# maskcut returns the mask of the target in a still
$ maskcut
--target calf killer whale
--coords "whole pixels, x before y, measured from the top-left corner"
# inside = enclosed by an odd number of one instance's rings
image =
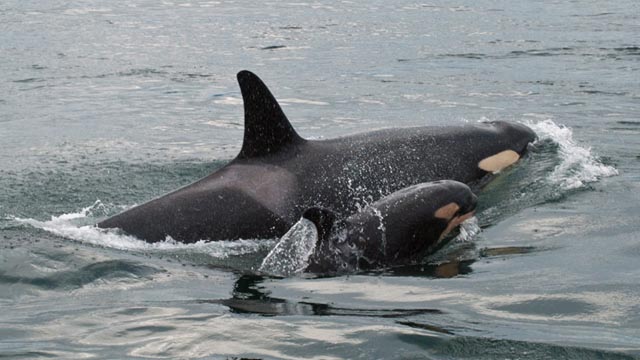
[[[187,243],[203,240],[226,240],[281,237],[310,208],[324,208],[349,222],[356,222],[358,208],[367,203],[373,203],[398,191],[422,183],[448,179],[472,185],[516,162],[535,138],[533,131],[521,124],[502,122],[483,123],[464,126],[389,129],[325,140],[305,140],[297,134],[276,100],[262,81],[250,71],[241,71],[237,75],[244,103],[245,128],[242,147],[237,157],[223,167],[195,183],[109,218],[96,225],[101,228],[116,228],[149,242],[162,241],[169,237]],[[385,226],[393,227],[390,218]]]
[[[276,275],[287,276],[302,272],[309,272],[319,274],[333,274],[375,269],[382,267],[404,265],[417,262],[443,245],[445,237],[453,228],[474,215],[477,202],[477,198],[467,185],[451,180],[444,180],[409,186],[384,197],[346,218],[341,218],[328,209],[313,207],[303,213],[302,218],[310,221],[315,228],[315,232],[299,232],[300,226],[310,226],[302,220],[291,228],[263,261],[259,270]],[[293,250],[295,261],[284,261],[283,257],[290,257]],[[302,247],[296,244],[290,244],[291,239],[302,242]],[[302,254],[307,253],[306,246],[311,250],[307,259]],[[311,236],[311,242],[306,238]]]

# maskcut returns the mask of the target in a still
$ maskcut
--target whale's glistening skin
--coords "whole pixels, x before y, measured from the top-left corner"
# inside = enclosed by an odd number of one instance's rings
[[[427,254],[433,253],[437,248],[443,245],[442,241],[451,230],[473,215],[477,204],[477,198],[467,185],[451,180],[445,180],[418,184],[402,189],[384,197],[350,216],[341,218],[329,210],[320,208],[311,208],[303,213],[303,218],[311,221],[316,227],[318,236],[314,250],[309,259],[305,271],[324,274],[346,272],[409,264],[420,260]]]
[[[499,122],[450,127],[420,127],[382,130],[327,140],[305,140],[297,134],[275,99],[261,80],[251,72],[241,71],[237,76],[244,101],[245,123],[243,144],[239,154],[225,166],[197,182],[100,222],[100,228],[116,228],[149,242],[161,241],[169,237],[186,243],[201,240],[227,240],[277,237],[283,235],[301,216],[305,210],[316,207],[325,208],[343,217],[354,215],[362,204],[371,203],[402,189],[425,182],[448,179],[471,184],[514,163],[522,156],[536,135],[522,124]]]

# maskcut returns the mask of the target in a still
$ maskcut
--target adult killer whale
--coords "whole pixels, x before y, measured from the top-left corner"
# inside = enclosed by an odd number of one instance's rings
[[[237,75],[244,103],[245,122],[243,143],[239,155],[225,166],[192,184],[97,223],[99,228],[116,228],[149,242],[163,241],[168,237],[187,243],[202,240],[226,240],[281,237],[301,216],[305,210],[315,207],[326,208],[344,217],[356,212],[358,208],[406,187],[426,182],[448,179],[471,184],[516,162],[535,138],[534,132],[522,124],[497,122],[451,127],[419,127],[381,130],[326,140],[306,140],[298,135],[265,84],[255,74],[242,70]]]

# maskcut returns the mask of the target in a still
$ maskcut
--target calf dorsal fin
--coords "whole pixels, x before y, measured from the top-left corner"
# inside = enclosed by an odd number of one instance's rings
[[[313,207],[308,209],[303,213],[302,217],[310,221],[315,225],[318,232],[318,243],[321,243],[330,240],[330,236],[336,222],[336,215],[331,211],[327,209],[319,207]]]
[[[300,143],[304,141],[295,131],[278,103],[264,83],[254,74],[245,70],[238,73],[237,77],[241,90],[244,102],[245,120],[243,146],[237,158],[248,158],[264,156],[275,153],[283,149]]]

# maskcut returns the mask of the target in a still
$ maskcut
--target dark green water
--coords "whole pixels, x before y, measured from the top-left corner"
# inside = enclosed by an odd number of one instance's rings
[[[523,2],[337,2],[264,3],[213,1],[137,1],[120,3],[8,0],[0,5],[0,358],[178,358],[391,359],[640,359],[640,8],[636,1]],[[422,265],[333,278],[294,277],[282,279],[254,274],[275,240],[246,240],[234,243],[147,244],[125,236],[98,232],[90,226],[104,217],[187,184],[220,167],[237,153],[242,139],[242,106],[234,74],[244,68],[254,71],[268,83],[299,133],[309,138],[327,138],[384,127],[459,124],[484,120],[517,120],[531,125],[541,138],[520,166],[504,172],[480,194],[479,233],[457,239]]]

